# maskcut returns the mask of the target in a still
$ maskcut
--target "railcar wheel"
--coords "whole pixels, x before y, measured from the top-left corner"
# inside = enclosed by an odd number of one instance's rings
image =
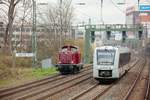
[[[100,79],[99,82],[99,84],[110,84],[114,82],[115,82],[116,79]]]

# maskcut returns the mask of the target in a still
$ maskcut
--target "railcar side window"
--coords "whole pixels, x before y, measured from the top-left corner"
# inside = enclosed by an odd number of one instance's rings
[[[113,65],[114,63],[115,54],[115,50],[97,50],[97,64],[100,65]]]
[[[129,64],[128,63],[130,60],[130,55],[132,54],[128,53],[122,53],[124,54],[120,54],[119,59],[119,67],[123,67],[123,65]]]

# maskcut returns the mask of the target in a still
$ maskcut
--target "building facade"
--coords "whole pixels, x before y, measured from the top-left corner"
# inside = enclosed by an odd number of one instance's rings
[[[131,24],[135,25],[138,24],[142,24],[144,27],[143,33],[144,32],[146,33],[144,37],[150,38],[150,5],[148,1],[146,0],[140,0],[139,4],[137,4],[137,3],[133,5],[127,6],[126,11],[126,24]],[[133,32],[129,32],[128,35],[129,33],[129,37],[134,38],[138,36]],[[126,3],[128,4],[130,0],[126,0],[128,1]]]

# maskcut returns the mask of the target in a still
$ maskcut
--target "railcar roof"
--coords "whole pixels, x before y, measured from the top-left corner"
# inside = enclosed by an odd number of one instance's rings
[[[105,49],[112,50],[116,50],[120,52],[118,53],[129,53],[130,51],[128,47],[115,46],[100,46],[102,47],[98,47],[94,48],[97,50],[98,49],[104,50]]]

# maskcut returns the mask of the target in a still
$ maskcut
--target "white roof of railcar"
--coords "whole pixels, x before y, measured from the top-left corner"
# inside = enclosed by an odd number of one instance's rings
[[[99,47],[96,47],[95,50],[99,49],[104,50],[104,49],[113,50],[118,50],[120,54],[121,53],[129,53],[130,51],[128,47],[116,46],[103,46]]]

